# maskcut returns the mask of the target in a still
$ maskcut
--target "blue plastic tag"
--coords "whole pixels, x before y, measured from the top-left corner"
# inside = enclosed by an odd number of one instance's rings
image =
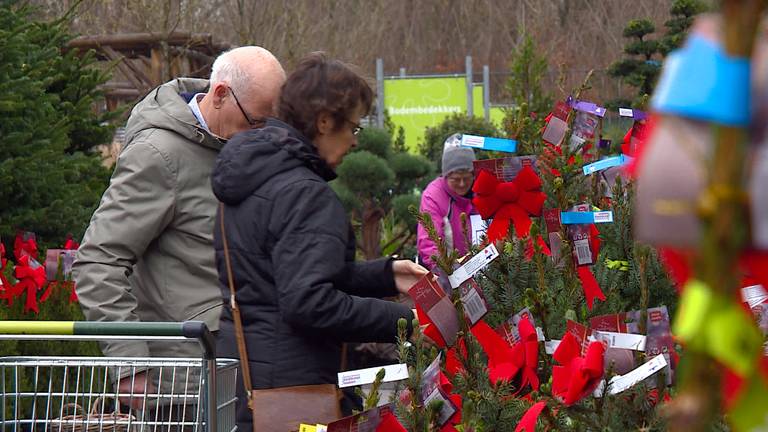
[[[608,223],[613,222],[613,215],[612,211],[601,211],[597,212],[561,212],[560,216],[561,218],[561,223],[565,225],[572,224],[585,224]]]
[[[600,170],[603,170],[612,167],[624,165],[632,160],[632,158],[622,154],[622,155],[606,158],[589,164],[584,166],[583,169],[584,175],[589,175],[594,173]]]
[[[652,101],[652,108],[658,112],[734,126],[748,126],[751,117],[750,88],[750,64],[748,59],[729,57],[719,45],[700,36],[692,35],[684,47],[669,54],[666,61]]]
[[[461,140],[461,145],[465,147],[477,148],[477,149],[497,151],[513,153],[516,152],[517,140],[498,138],[486,137],[463,134]]]

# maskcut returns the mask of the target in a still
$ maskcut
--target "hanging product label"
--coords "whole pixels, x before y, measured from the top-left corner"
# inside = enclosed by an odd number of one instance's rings
[[[389,382],[401,380],[409,378],[407,364],[395,364],[384,366],[348,371],[338,373],[338,387],[342,388],[354,386],[370,384],[374,382],[378,373],[384,368],[385,374],[382,382]]]
[[[510,139],[487,137],[463,134],[461,140],[461,146],[479,149],[515,153],[517,148],[517,141]]]
[[[473,278],[470,278],[459,286],[459,290],[464,311],[465,317],[472,327],[482,318],[486,315],[489,309],[487,302],[482,293],[482,290]]]
[[[485,248],[466,262],[466,263],[454,271],[454,273],[448,276],[450,282],[452,287],[456,288],[476,273],[484,268],[492,261],[499,256],[499,254],[494,244],[492,243]]]
[[[594,173],[598,171],[617,166],[621,166],[627,164],[633,159],[624,155],[619,155],[599,160],[599,161],[588,164],[583,167],[583,171],[584,175],[589,175]]]
[[[630,388],[641,381],[649,377],[655,373],[663,369],[667,366],[667,362],[664,356],[660,354],[650,360],[639,367],[628,373],[623,375],[613,377],[608,384],[608,394],[613,395],[620,393]],[[606,383],[603,381],[594,392],[594,397],[601,397]]]
[[[646,336],[637,334],[602,331],[593,331],[591,339],[601,341],[606,343],[608,348],[614,348],[627,349],[637,351],[645,351]]]
[[[575,212],[571,211],[572,212],[561,212],[560,219],[562,224],[585,224],[608,223],[613,223],[613,215],[612,211],[587,212],[579,211]]]

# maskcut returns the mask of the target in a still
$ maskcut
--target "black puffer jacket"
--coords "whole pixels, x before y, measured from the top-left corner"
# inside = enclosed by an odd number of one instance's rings
[[[414,319],[408,306],[378,299],[396,295],[391,260],[384,259],[366,262],[354,262],[355,242],[345,209],[327,182],[336,176],[319,157],[313,144],[294,128],[277,120],[269,119],[265,128],[242,133],[232,138],[220,153],[212,174],[213,192],[225,205],[225,224],[237,293],[245,330],[252,378],[254,388],[270,388],[308,384],[335,383],[339,368],[342,342],[395,342],[398,318]],[[237,357],[221,235],[217,221],[215,235],[216,260],[225,308],[221,320],[218,348],[219,357]]]

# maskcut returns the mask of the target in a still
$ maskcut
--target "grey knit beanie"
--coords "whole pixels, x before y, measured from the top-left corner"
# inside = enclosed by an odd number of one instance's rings
[[[442,157],[442,174],[444,177],[452,172],[460,170],[465,170],[472,171],[475,158],[474,152],[472,148],[465,147],[461,147],[461,134],[456,133],[445,139]]]

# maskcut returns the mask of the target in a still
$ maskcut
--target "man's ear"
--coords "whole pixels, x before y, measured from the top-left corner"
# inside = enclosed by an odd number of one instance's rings
[[[327,112],[321,112],[318,116],[316,121],[316,125],[318,133],[324,135],[330,133],[333,129],[335,125],[333,117]]]
[[[219,82],[214,85],[212,89],[213,99],[213,106],[218,109],[223,105],[225,98],[229,95],[230,91],[228,86],[226,84]]]

